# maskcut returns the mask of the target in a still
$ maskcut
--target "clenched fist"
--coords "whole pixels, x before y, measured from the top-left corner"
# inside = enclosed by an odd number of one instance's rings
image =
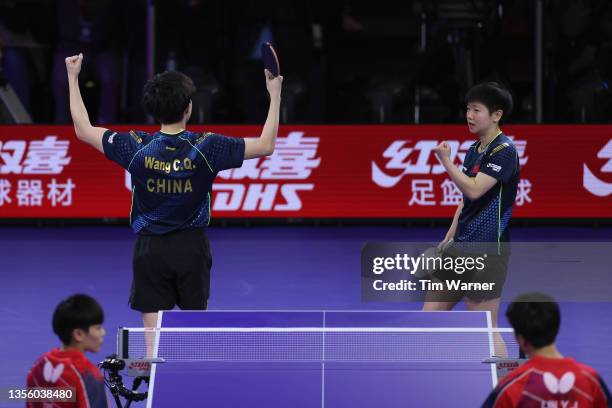
[[[67,73],[69,77],[77,77],[81,71],[81,67],[83,58],[83,54],[81,52],[79,55],[68,57],[65,60],[66,65]]]
[[[441,161],[444,159],[449,159],[450,157],[450,150],[451,150],[449,145],[446,141],[442,141],[435,149],[434,147],[434,151]]]

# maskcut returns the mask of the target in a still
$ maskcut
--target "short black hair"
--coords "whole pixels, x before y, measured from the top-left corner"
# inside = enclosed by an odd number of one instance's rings
[[[156,75],[145,84],[142,101],[143,107],[146,113],[151,115],[158,122],[162,124],[170,124],[179,122],[183,118],[183,114],[196,90],[193,80],[189,77],[179,72],[173,71],[167,71]]]
[[[465,97],[464,102],[466,105],[473,102],[479,102],[486,106],[490,114],[498,110],[504,111],[500,122],[506,119],[511,113],[513,109],[513,99],[511,94],[507,89],[497,82],[493,82],[492,81],[478,84],[469,89]]]
[[[530,344],[537,349],[554,343],[559,330],[561,320],[559,306],[552,297],[543,293],[535,292],[520,295],[511,302],[506,312],[507,319],[513,328],[516,335],[520,335]]]
[[[102,308],[98,302],[90,296],[82,294],[75,294],[65,299],[58,304],[54,312],[52,323],[54,333],[59,337],[63,344],[67,345],[71,343],[73,330],[77,329],[81,329],[87,332],[91,326],[95,325],[102,324],[104,320],[104,313]]]

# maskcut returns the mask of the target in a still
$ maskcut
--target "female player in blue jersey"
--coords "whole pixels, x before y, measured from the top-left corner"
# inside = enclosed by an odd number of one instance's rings
[[[211,133],[194,133],[185,129],[192,112],[192,97],[196,90],[192,79],[178,72],[165,72],[150,79],[144,87],[143,107],[161,126],[160,130],[152,134],[133,131],[123,133],[92,126],[79,90],[78,78],[83,58],[82,54],[66,58],[71,113],[77,137],[92,146],[128,171],[132,180],[132,209],[130,213],[130,224],[137,236],[133,261],[133,282],[129,305],[142,313],[145,327],[156,326],[158,311],[171,309],[176,306],[182,309],[202,310],[207,308],[212,260],[209,243],[204,231],[210,220],[211,191],[213,180],[220,171],[241,166],[244,160],[273,154],[278,131],[283,76],[275,77],[266,69],[266,85],[270,98],[268,115],[259,138],[234,138]]]
[[[470,88],[465,98],[468,128],[478,139],[467,151],[461,170],[451,161],[449,143],[443,142],[434,150],[451,179],[463,194],[463,200],[456,210],[451,226],[438,249],[447,255],[456,258],[460,256],[483,257],[486,261],[483,271],[476,269],[460,274],[450,270],[441,270],[433,273],[432,280],[443,283],[452,280],[471,283],[474,288],[487,288],[483,290],[450,290],[446,283],[443,290],[427,291],[423,310],[450,310],[465,297],[468,310],[491,311],[492,326],[497,328],[497,318],[502,290],[506,276],[508,260],[509,223],[516,195],[519,178],[519,162],[516,149],[511,139],[504,135],[500,128],[501,121],[509,115],[513,105],[512,96],[508,91],[495,82],[485,82]],[[495,343],[497,355],[502,356],[506,354],[502,337],[497,334]]]

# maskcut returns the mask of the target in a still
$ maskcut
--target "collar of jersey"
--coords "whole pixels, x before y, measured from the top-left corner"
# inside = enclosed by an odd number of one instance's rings
[[[179,132],[174,134],[162,132],[160,129],[158,132],[159,134],[166,137],[178,137],[178,136],[183,134],[187,132],[186,129],[184,129]]]
[[[480,154],[486,153],[489,148],[493,143],[495,141],[499,138],[499,136],[503,134],[503,131],[500,130],[494,138],[485,146],[483,151],[479,153],[479,149],[481,144],[480,140],[476,146],[476,152]]]
[[[55,357],[56,358],[66,358],[77,359],[82,358],[84,357],[84,353],[78,349],[74,348],[67,349],[63,349],[58,347],[52,350],[51,355]]]

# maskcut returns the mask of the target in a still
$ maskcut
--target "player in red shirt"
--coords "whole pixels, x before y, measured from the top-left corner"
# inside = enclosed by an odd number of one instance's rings
[[[64,408],[105,408],[109,407],[106,396],[103,377],[98,368],[87,359],[84,352],[99,352],[106,331],[102,325],[104,318],[103,310],[96,300],[86,295],[78,294],[65,299],[56,307],[53,317],[53,329],[63,344],[62,347],[51,350],[38,359],[28,374],[27,387],[62,388],[73,387],[76,397],[74,402],[59,402],[55,401],[39,402],[26,402],[26,408],[41,408],[45,407]]]
[[[517,341],[521,349],[530,359],[502,379],[483,404],[483,408],[519,407],[524,408],[532,407],[545,408],[593,408],[612,407],[612,397],[604,382],[594,369],[569,357],[564,357],[556,348],[555,341],[560,325],[560,313],[558,305],[550,296],[539,293],[529,293],[517,297],[508,307],[506,315],[514,330]]]

